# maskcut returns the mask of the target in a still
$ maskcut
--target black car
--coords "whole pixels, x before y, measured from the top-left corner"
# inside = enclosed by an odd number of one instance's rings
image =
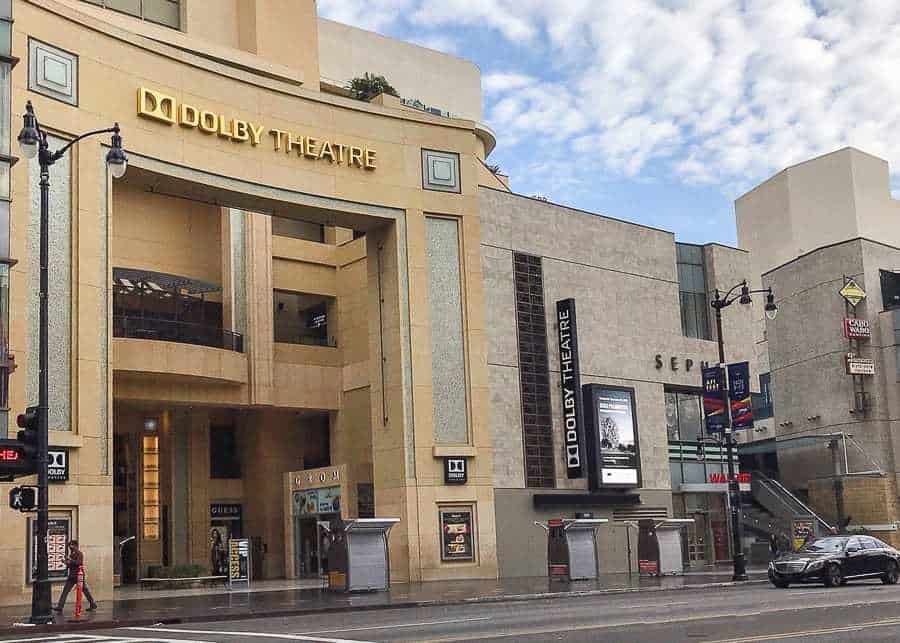
[[[851,579],[880,578],[884,584],[896,584],[900,575],[900,551],[873,537],[860,535],[856,536],[832,536],[820,538],[810,542],[797,552],[783,554],[768,564],[768,577],[772,584],[780,588],[786,588],[792,583],[824,583],[828,588],[840,585]]]

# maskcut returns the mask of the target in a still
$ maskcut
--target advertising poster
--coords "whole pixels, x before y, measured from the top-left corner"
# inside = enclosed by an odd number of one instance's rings
[[[240,582],[250,582],[250,539],[233,539],[228,541],[228,573],[229,583]]]
[[[727,416],[725,412],[724,391],[724,370],[720,367],[702,368],[703,406],[707,433],[711,435],[722,432],[727,424]]]
[[[601,486],[639,486],[639,468],[637,428],[635,419],[634,394],[633,389],[610,387],[599,385],[588,385],[592,407],[591,443],[597,468],[595,482]]]
[[[743,362],[728,365],[728,379],[731,402],[731,420],[733,429],[740,429],[753,427],[753,417],[749,377],[749,362]]]
[[[448,561],[461,560],[474,560],[472,511],[468,508],[459,510],[445,511],[440,512],[442,546],[441,551],[442,560]]]
[[[71,522],[69,517],[64,518],[50,518],[48,524],[48,535],[47,542],[49,578],[53,580],[59,580],[67,578],[67,544],[71,538]],[[30,552],[31,572],[29,581],[33,581],[36,574],[37,564],[37,542],[38,536],[36,520],[30,520],[32,534]]]
[[[792,522],[792,546],[794,551],[800,550],[808,539],[812,540],[815,536],[815,524],[813,520],[803,519],[794,519]]]
[[[223,525],[217,525],[209,528],[210,571],[212,576],[225,576],[227,571],[227,556],[226,545],[229,541],[230,531],[228,527]]]

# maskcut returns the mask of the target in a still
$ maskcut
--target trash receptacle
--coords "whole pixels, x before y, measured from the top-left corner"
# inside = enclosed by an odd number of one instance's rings
[[[681,574],[684,570],[681,534],[681,529],[694,522],[693,519],[680,519],[676,518],[659,520],[645,519],[639,521],[639,536],[638,547],[639,569],[641,574],[656,576],[667,574]]]
[[[330,525],[332,540],[329,555],[328,578],[328,589],[334,591],[367,591],[388,589],[390,584],[390,567],[387,535],[391,527],[400,521],[395,518],[375,518],[365,519],[333,520]]]
[[[596,552],[596,529],[609,521],[605,519],[569,519],[563,518],[534,523],[546,530],[548,535],[548,547],[547,551],[548,573],[551,580],[589,580],[598,578],[598,564]]]

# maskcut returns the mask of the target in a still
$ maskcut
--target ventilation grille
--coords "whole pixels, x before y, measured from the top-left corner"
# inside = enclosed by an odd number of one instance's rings
[[[643,519],[663,520],[669,517],[665,507],[635,507],[631,508],[618,509],[613,511],[613,522],[637,521]]]

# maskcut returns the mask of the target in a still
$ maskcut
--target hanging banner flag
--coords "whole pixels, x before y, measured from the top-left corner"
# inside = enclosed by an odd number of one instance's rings
[[[727,424],[727,416],[725,411],[724,394],[724,370],[720,367],[702,368],[703,404],[707,434],[721,433]]]
[[[731,403],[732,429],[739,429],[753,427],[753,418],[750,387],[749,362],[742,362],[728,365],[728,378]]]

